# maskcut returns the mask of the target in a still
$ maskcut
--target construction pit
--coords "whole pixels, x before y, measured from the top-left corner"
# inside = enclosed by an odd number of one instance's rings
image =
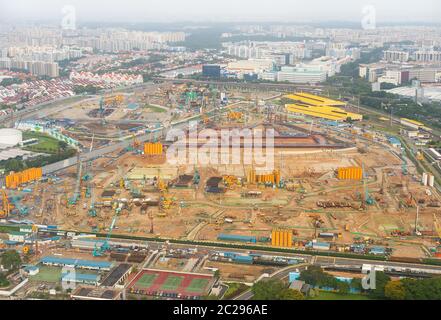
[[[142,154],[143,146],[134,147],[131,151],[120,150],[91,162],[83,163],[83,170],[79,178],[78,168],[73,167],[57,173],[58,181],[39,182],[32,194],[26,194],[22,200],[23,205],[34,208],[27,218],[38,223],[56,225],[63,229],[107,233],[113,217],[117,214],[118,219],[113,233],[138,236],[201,241],[216,241],[221,233],[269,239],[273,230],[282,229],[292,230],[294,247],[301,249],[310,241],[319,238],[321,233],[331,233],[336,236],[331,240],[338,250],[343,250],[351,244],[368,241],[373,244],[396,248],[393,255],[417,257],[423,256],[421,246],[432,246],[439,235],[437,217],[441,212],[440,200],[437,192],[422,185],[414,167],[409,166],[408,172],[403,173],[403,161],[392,146],[381,143],[368,142],[351,135],[326,129],[318,123],[286,115],[262,111],[247,93],[236,92],[236,101],[221,113],[202,115],[203,125],[218,132],[227,128],[274,129],[276,133],[274,141],[274,169],[260,174],[278,176],[273,182],[250,179],[250,172],[257,169],[252,165],[170,164],[165,154],[170,143],[162,140],[164,153],[156,155]],[[171,93],[173,86],[161,85],[154,94],[134,92],[129,99],[144,99],[146,103],[163,105],[179,109],[179,100],[185,99]],[[339,180],[338,168],[363,167],[363,180]],[[192,105],[191,95],[185,93],[188,87],[179,85],[181,95],[188,98],[186,104]],[[269,99],[277,94],[269,92],[256,97],[256,100]],[[77,202],[71,201],[80,180]],[[40,205],[34,203],[36,197],[41,198]],[[100,126],[96,120],[88,125]],[[197,141],[199,147],[208,141]],[[270,241],[259,244],[270,246]],[[415,231],[424,237],[415,237]],[[241,151],[245,142],[241,139]],[[84,115],[91,111],[85,108]],[[112,128],[109,123],[103,127]]]
[[[128,152],[116,159],[111,155],[88,164],[86,170],[92,179],[81,182],[81,196],[76,205],[68,205],[77,179],[76,167],[71,168],[59,175],[63,179],[58,184],[39,182],[34,195],[27,195],[22,201],[23,205],[36,207],[35,196],[41,197],[41,210],[33,210],[28,218],[39,223],[56,225],[67,230],[107,232],[119,203],[121,209],[114,233],[164,238],[207,241],[215,241],[220,233],[259,237],[269,237],[273,229],[293,229],[294,246],[302,248],[307,240],[316,239],[321,231],[338,235],[333,241],[338,244],[349,244],[360,239],[371,239],[376,244],[397,246],[397,254],[418,255],[422,250],[402,250],[400,246],[415,246],[415,240],[402,240],[403,236],[412,234],[415,228],[416,210],[414,199],[420,204],[418,229],[429,237],[416,243],[430,243],[430,236],[436,236],[436,217],[441,211],[437,206],[438,200],[411,175],[404,176],[401,171],[401,160],[389,151],[378,147],[372,147],[368,155],[359,153],[356,148],[333,149],[309,148],[276,149],[273,163],[286,183],[283,188],[247,182],[247,173],[251,168],[240,165],[197,166],[200,184],[194,184],[195,165],[175,166],[168,164],[165,155],[147,156]],[[365,166],[367,181],[346,181],[337,179],[336,170],[341,167]],[[206,182],[213,177],[231,177],[220,182],[223,192],[217,193],[206,193]],[[375,200],[374,205],[363,205],[365,189]],[[92,207],[96,213],[91,215]]]

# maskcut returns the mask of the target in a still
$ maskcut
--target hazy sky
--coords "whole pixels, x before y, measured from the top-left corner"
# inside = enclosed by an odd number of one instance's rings
[[[441,0],[268,0],[264,1],[260,0],[69,0],[0,0],[0,19],[5,21],[42,19],[47,20],[62,19],[62,8],[66,5],[73,5],[76,9],[77,21],[155,22],[198,21],[212,22],[221,21],[268,21],[301,22],[310,21],[314,22],[327,21],[361,21],[363,7],[373,5],[377,11],[377,23],[396,22],[441,22]]]

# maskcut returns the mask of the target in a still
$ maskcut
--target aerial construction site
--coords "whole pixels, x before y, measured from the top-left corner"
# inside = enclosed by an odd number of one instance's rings
[[[65,166],[55,170],[54,165],[36,169],[31,173],[6,178],[6,193],[10,203],[3,213],[3,218],[25,219],[44,225],[55,225],[61,230],[191,241],[246,244],[303,250],[326,250],[386,255],[405,258],[422,258],[440,235],[437,218],[441,210],[441,202],[437,190],[421,183],[421,176],[402,150],[391,144],[386,134],[372,130],[361,114],[350,112],[344,102],[305,92],[250,91],[239,88],[218,88],[199,85],[154,84],[144,88],[80,102],[68,108],[55,108],[43,116],[50,121],[65,123],[63,134],[78,142],[78,155]],[[197,121],[199,130],[210,129],[218,133],[225,129],[274,130],[273,166],[269,171],[252,164],[209,164],[195,163],[171,164],[166,154],[175,142],[167,139],[167,129],[178,126],[189,137],[190,121]],[[197,153],[207,142],[207,138],[200,138],[196,141],[186,140],[187,154]],[[230,153],[241,153],[247,143],[243,138],[237,147],[228,147]],[[103,148],[110,148],[105,153],[89,156]]]

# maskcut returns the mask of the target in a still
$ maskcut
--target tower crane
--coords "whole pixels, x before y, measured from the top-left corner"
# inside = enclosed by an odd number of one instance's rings
[[[99,257],[103,256],[106,252],[110,250],[110,246],[109,242],[116,224],[116,222],[121,211],[120,207],[118,207],[115,211],[115,213],[110,226],[109,231],[104,242],[100,247],[96,243],[93,252],[93,256],[95,257]]]
[[[370,195],[369,192],[367,184],[367,177],[365,169],[364,164],[362,166],[363,176],[363,180],[364,198],[363,205],[365,208],[365,205],[373,205],[375,201],[374,200]]]
[[[78,152],[77,159],[77,175],[75,189],[73,197],[69,199],[69,205],[74,206],[72,205],[76,205],[80,197],[80,191],[83,167],[83,166],[82,162],[80,158],[80,154]]]

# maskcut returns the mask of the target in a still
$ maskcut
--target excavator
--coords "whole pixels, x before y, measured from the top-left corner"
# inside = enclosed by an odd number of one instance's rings
[[[157,188],[160,192],[162,196],[161,195],[160,204],[160,208],[164,210],[166,210],[170,209],[174,202],[172,198],[168,195],[168,190],[167,185],[164,181],[159,178],[158,177],[157,184]]]

